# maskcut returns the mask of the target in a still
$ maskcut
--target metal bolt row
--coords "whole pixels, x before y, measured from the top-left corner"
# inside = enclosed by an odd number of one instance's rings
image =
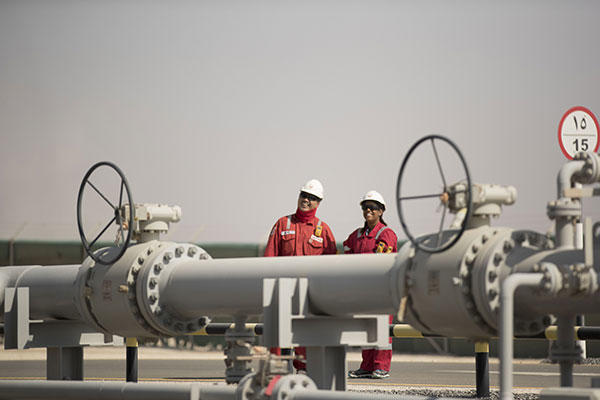
[[[202,317],[195,321],[182,321],[167,312],[160,302],[160,294],[157,290],[159,286],[159,277],[168,267],[174,258],[180,258],[186,256],[192,258],[199,253],[199,249],[195,246],[191,246],[187,249],[183,246],[178,246],[173,250],[165,249],[164,254],[160,255],[161,261],[154,264],[148,278],[147,285],[148,290],[147,295],[147,301],[150,306],[150,310],[157,323],[161,325],[168,331],[179,334],[181,333],[194,331],[200,328],[206,324],[206,318]],[[211,258],[206,252],[200,252],[199,259],[206,259]]]

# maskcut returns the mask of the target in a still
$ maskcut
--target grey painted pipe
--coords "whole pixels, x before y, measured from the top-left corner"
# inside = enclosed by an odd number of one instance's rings
[[[81,320],[81,316],[77,308],[74,299],[77,292],[76,283],[76,278],[81,265],[32,266],[4,267],[0,268],[0,272],[5,278],[1,284],[5,287],[29,287],[30,295],[30,319],[66,319]],[[3,307],[0,313],[3,316]]]
[[[557,318],[557,340],[556,344],[559,349],[570,349],[574,350],[575,342],[575,333],[573,327],[576,321],[575,314],[569,315],[559,315]],[[559,359],[560,381],[560,387],[573,387],[573,359]]]
[[[331,315],[341,315],[365,313],[392,314],[397,308],[402,289],[398,287],[398,268],[394,268],[397,258],[397,254],[337,255],[292,257],[224,259],[210,260],[190,260],[176,266],[170,274],[167,282],[161,282],[160,295],[163,302],[169,305],[169,309],[183,318],[195,318],[202,315],[227,314],[262,314],[262,290],[264,278],[292,277],[307,277],[309,281],[309,294],[311,305],[316,312]]]
[[[150,383],[100,382],[49,381],[0,381],[0,399],[35,400],[68,399],[106,400],[235,400],[235,387],[228,386],[203,385],[192,383]]]
[[[501,315],[500,326],[500,400],[512,400],[513,372],[513,360],[514,304],[513,299],[515,290],[520,286],[538,286],[545,275],[538,273],[515,273],[506,278],[503,282],[501,287],[500,300]]]
[[[343,392],[319,390],[313,391],[301,391],[300,390],[291,392],[289,397],[285,399],[294,400],[392,400],[425,400],[433,398],[431,397],[427,397],[411,395],[386,394],[380,393],[350,392]],[[435,397],[436,400],[451,400],[441,397]]]
[[[570,161],[561,168],[557,177],[557,198],[560,198],[564,197],[564,189],[570,188],[572,184],[572,179],[574,174],[582,170],[585,164],[585,161]]]

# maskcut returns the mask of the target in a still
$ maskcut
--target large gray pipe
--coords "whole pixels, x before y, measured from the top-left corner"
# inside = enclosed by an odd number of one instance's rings
[[[0,399],[42,400],[76,399],[97,400],[211,400],[230,400],[235,398],[235,386],[226,386],[203,385],[196,383],[146,383],[140,384],[127,382],[80,382],[70,381],[66,382],[58,381],[5,381],[0,383]]]
[[[82,320],[104,332],[126,336],[154,336],[162,334],[180,334],[201,329],[203,315],[227,314],[232,315],[257,315],[263,312],[262,292],[264,278],[288,278],[303,277],[309,280],[309,304],[313,313],[339,316],[362,313],[392,314],[397,310],[404,286],[397,265],[407,258],[398,254],[342,255],[294,257],[226,259],[213,260],[201,249],[194,245],[152,241],[130,247],[119,261],[109,266],[95,264],[89,258],[81,265],[14,267],[0,268],[0,283],[3,287],[28,287],[30,292],[30,319],[61,319]]]
[[[183,318],[192,318],[199,315],[210,314],[262,314],[262,287],[264,278],[293,277],[306,277],[309,281],[309,297],[313,312],[331,315],[343,315],[361,313],[385,313],[390,314],[396,311],[398,306],[398,286],[397,271],[393,269],[397,256],[393,254],[374,254],[370,255],[342,255],[266,258],[227,259],[203,261],[188,261],[175,267],[161,292],[161,300],[168,304],[171,310]]]
[[[80,320],[81,316],[77,308],[75,299],[77,291],[76,286],[76,277],[82,265],[69,265],[41,266],[8,267],[0,267],[0,292],[3,303],[5,289],[9,287],[17,288],[22,287],[28,287],[30,295],[29,301],[30,307],[30,319],[67,319]],[[3,306],[0,317],[3,317]]]
[[[404,320],[423,332],[479,338],[496,336],[499,284],[513,272],[533,272],[534,265],[546,262],[560,266],[580,262],[583,258],[581,251],[551,248],[544,236],[533,232],[483,226],[467,231],[454,247],[441,254],[415,253],[409,242],[395,254],[370,254],[264,258],[260,257],[214,260],[196,245],[154,241],[133,246],[113,265],[97,265],[89,258],[81,265],[18,267],[0,267],[0,283],[10,287],[29,287],[31,319],[65,319],[82,320],[99,331],[127,337],[139,337],[186,334],[202,329],[205,323],[204,315],[255,315],[263,312],[263,282],[265,278],[306,278],[308,282],[308,300],[311,313],[338,316],[354,314],[392,314],[398,310],[406,312]],[[519,320],[515,326],[518,334],[537,334],[551,321],[542,314],[560,307],[597,307],[600,303],[595,276],[578,275],[570,274],[590,282],[585,296],[551,296],[533,292],[515,293],[520,306],[515,315]]]

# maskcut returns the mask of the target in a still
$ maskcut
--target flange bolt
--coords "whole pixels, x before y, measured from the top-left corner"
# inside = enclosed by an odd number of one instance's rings
[[[496,266],[497,266],[501,263],[503,258],[501,254],[497,253],[494,256],[493,261]]]
[[[157,280],[155,278],[151,278],[149,282],[149,285],[150,289],[154,289],[155,288],[157,284]]]

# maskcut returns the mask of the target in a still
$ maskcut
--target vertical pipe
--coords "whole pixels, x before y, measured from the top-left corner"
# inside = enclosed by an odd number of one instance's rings
[[[126,382],[138,382],[138,342],[137,338],[126,338]]]
[[[560,216],[556,217],[555,226],[557,243],[557,247],[562,248],[574,248],[575,244],[575,227],[573,221],[570,217],[564,217]]]
[[[587,342],[584,340],[577,340],[577,344],[582,350],[582,358],[586,360],[587,354]],[[581,327],[585,326],[585,316],[583,315],[577,315],[576,318],[575,322],[576,326]]]
[[[582,250],[584,250],[584,245],[585,235],[588,232],[585,232],[584,225],[580,219],[576,224],[575,235],[575,248]],[[582,356],[585,360],[586,356],[586,341],[577,341],[578,346],[583,350]],[[577,315],[575,322],[577,326],[583,326],[585,319],[584,315]],[[576,182],[575,187],[578,188],[582,188],[582,184]],[[589,221],[586,221],[586,225],[590,226],[589,225]],[[585,258],[585,250],[584,252],[584,260]]]
[[[559,363],[560,373],[560,387],[573,387],[573,364],[576,352],[575,345],[575,332],[574,328],[575,320],[575,316],[566,316],[562,315],[557,317],[557,336],[556,345],[557,349],[560,353]],[[571,353],[574,357],[567,357]]]
[[[513,327],[514,309],[513,298],[515,290],[520,286],[538,286],[543,278],[543,274],[539,273],[515,273],[506,278],[502,283],[500,298],[501,317],[500,322],[500,400],[512,400],[513,372],[513,337],[514,331]]]
[[[489,341],[477,341],[475,344],[476,384],[476,397],[486,397],[490,395],[489,386]]]

